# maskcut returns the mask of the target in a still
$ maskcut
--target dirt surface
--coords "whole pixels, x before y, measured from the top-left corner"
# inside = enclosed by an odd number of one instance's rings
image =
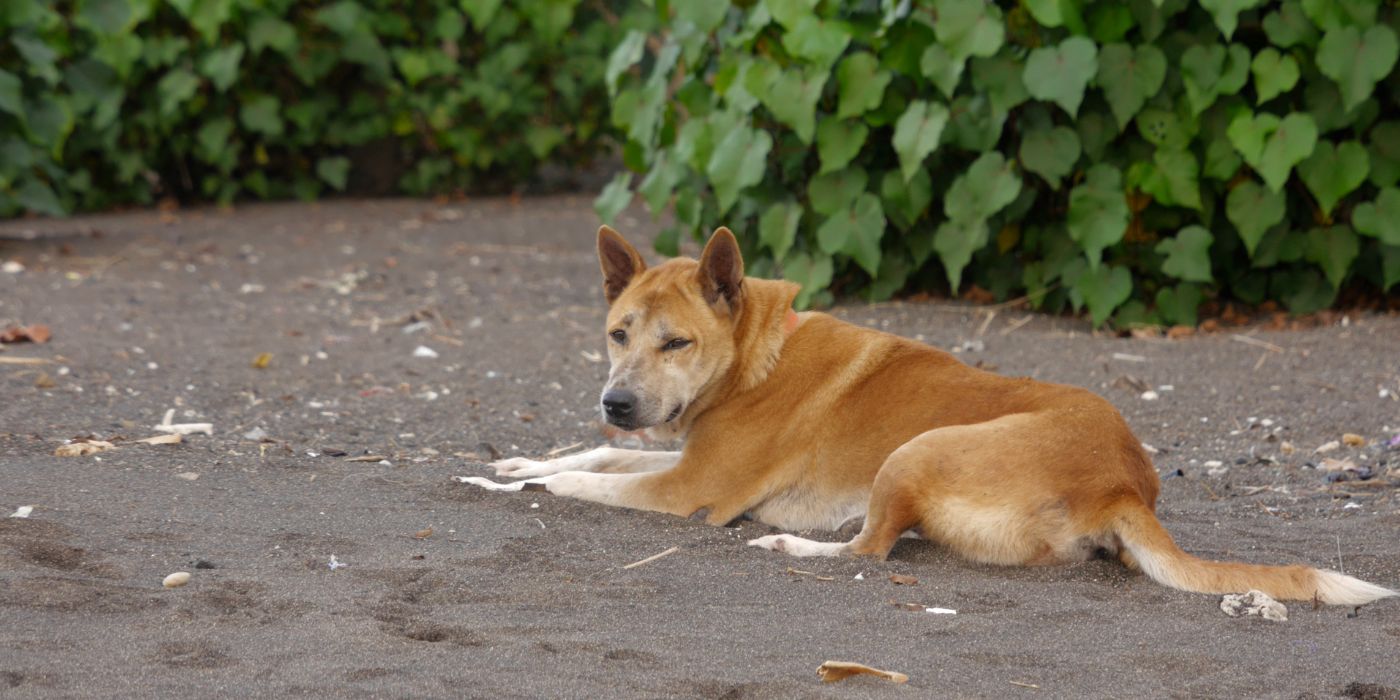
[[[922,541],[902,541],[889,562],[796,559],[743,545],[770,529],[750,522],[734,529],[527,493],[497,494],[450,482],[451,475],[485,475],[484,454],[529,455],[600,439],[595,403],[605,374],[600,290],[587,197],[439,204],[417,201],[348,202],[0,223],[0,260],[21,263],[0,274],[0,325],[44,323],[54,332],[48,344],[10,344],[0,354],[0,515],[33,504],[30,518],[0,518],[0,694],[6,697],[186,695],[396,697],[1390,697],[1400,696],[1400,599],[1353,610],[1291,603],[1286,623],[1224,616],[1217,596],[1173,592],[1108,561],[1030,570],[967,564]],[[1332,567],[1390,587],[1400,585],[1400,451],[1384,446],[1400,426],[1400,317],[1359,316],[1342,325],[1284,334],[1247,329],[1176,341],[1095,337],[1080,321],[942,304],[847,305],[836,315],[924,341],[1001,372],[1089,386],[1111,399],[1152,447],[1165,482],[1158,513],[1185,549],[1207,557]],[[856,661],[910,675],[904,687],[866,676],[824,686],[814,671],[825,660]],[[174,445],[138,445],[172,408],[175,422],[212,422],[214,432]],[[53,457],[65,440],[89,436],[119,447],[88,457]],[[1362,472],[1329,482],[1322,458],[1350,458]],[[1369,445],[1312,453],[1347,433],[1362,435]],[[160,581],[175,570],[194,574],[186,587],[163,590]],[[958,610],[944,616],[896,607],[909,602]],[[620,225],[637,239],[655,230],[646,220]],[[622,566],[674,547],[676,553],[628,570]],[[917,577],[915,586],[893,585],[891,573]]]

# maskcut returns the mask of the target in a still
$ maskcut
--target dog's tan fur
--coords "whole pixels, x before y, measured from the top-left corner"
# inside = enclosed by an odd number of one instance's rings
[[[683,452],[640,452],[605,448],[548,462],[514,459],[496,463],[497,474],[529,478],[555,493],[621,506],[690,516],[704,510],[707,522],[720,526],[746,514],[783,529],[831,529],[865,514],[863,529],[848,543],[821,543],[784,534],[759,538],[750,544],[799,555],[867,555],[884,559],[902,533],[912,530],[972,560],[1013,566],[1079,561],[1105,550],[1163,584],[1184,590],[1217,593],[1261,590],[1277,598],[1357,605],[1397,593],[1335,572],[1300,566],[1264,566],[1201,560],[1180,550],[1153,514],[1160,486],[1152,463],[1118,412],[1103,398],[1080,388],[1001,376],[968,367],[946,353],[906,339],[851,325],[821,313],[792,314],[796,284],[745,277],[736,241],[725,228],[716,232],[699,261],[678,258],[648,270],[638,252],[606,226],[597,238],[609,311],[607,332],[624,331],[626,341],[608,340],[613,369],[608,387],[637,394],[636,426],[685,440]],[[503,490],[519,488],[524,482],[502,485],[474,477],[472,483]],[[662,349],[675,338],[692,341],[683,348]]]

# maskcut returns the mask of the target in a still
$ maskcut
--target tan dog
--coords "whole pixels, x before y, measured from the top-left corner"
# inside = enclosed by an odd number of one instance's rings
[[[648,270],[638,252],[614,231],[604,226],[597,237],[606,297],[611,306],[606,324],[612,371],[601,400],[607,422],[626,430],[644,429],[685,440],[683,453],[601,449],[548,461],[509,459],[493,464],[498,475],[526,478],[506,485],[475,477],[460,480],[496,490],[518,490],[535,483],[552,493],[613,505],[689,516],[705,510],[705,521],[720,526],[744,515],[784,529],[831,529],[865,515],[862,531],[848,543],[823,543],[788,535],[761,536],[750,544],[799,556],[867,555],[884,559],[900,536],[910,529],[974,561],[1013,566],[1078,562],[1105,550],[1164,585],[1188,591],[1219,593],[1261,590],[1276,598],[1358,605],[1398,593],[1336,572],[1301,566],[1266,566],[1201,560],[1180,550],[1154,515],[1159,479],[1140,442],[1108,401],[1083,389],[991,374],[964,365],[946,353],[906,339],[844,323],[826,314],[792,312],[797,284],[744,277],[738,242],[723,227],[711,238],[699,261],[679,258]]]

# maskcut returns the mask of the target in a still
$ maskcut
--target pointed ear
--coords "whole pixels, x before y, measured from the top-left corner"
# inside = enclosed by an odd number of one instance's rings
[[[731,231],[723,226],[714,232],[705,248],[700,259],[698,277],[705,298],[712,306],[722,300],[728,304],[731,310],[737,309],[742,290],[744,271],[743,263],[738,243]]]
[[[610,305],[622,293],[634,278],[647,268],[640,255],[620,234],[609,226],[604,225],[599,228],[597,239],[597,248],[604,280],[603,285],[606,300]]]

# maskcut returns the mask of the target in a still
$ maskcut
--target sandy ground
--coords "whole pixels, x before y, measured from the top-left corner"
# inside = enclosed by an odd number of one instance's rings
[[[594,405],[604,376],[602,312],[587,197],[439,204],[417,201],[351,202],[0,223],[0,259],[22,262],[24,272],[0,272],[0,322],[48,323],[54,336],[46,345],[6,345],[0,355],[0,513],[33,504],[30,518],[0,518],[0,695],[7,697],[269,696],[418,697],[1400,697],[1400,599],[1354,610],[1292,603],[1286,623],[1224,616],[1217,597],[1170,591],[1107,561],[1029,570],[967,564],[924,542],[904,541],[889,562],[793,559],[742,544],[770,529],[752,522],[732,529],[527,493],[493,494],[451,482],[451,475],[483,474],[486,452],[529,455],[600,440]],[[1083,322],[943,304],[850,305],[835,310],[842,318],[925,340],[997,371],[1089,386],[1114,401],[1156,455],[1165,483],[1158,513],[1185,549],[1205,556],[1265,563],[1305,562],[1400,586],[1400,451],[1383,446],[1400,428],[1400,317],[1360,316],[1343,325],[1284,334],[1248,329],[1177,341],[1117,339],[1090,334]],[[909,674],[904,687],[867,677],[824,686],[814,671],[825,659],[856,661]],[[1347,433],[1363,435],[1371,444],[1332,451],[1374,476],[1330,483],[1312,450]],[[177,422],[212,422],[214,432],[171,446],[137,445],[172,408]],[[65,440],[88,436],[115,441],[119,448],[90,457],[53,457]],[[180,569],[194,574],[187,587],[165,590],[161,578]],[[910,611],[897,602],[957,609],[956,616]],[[630,570],[622,566],[674,547],[676,553]],[[633,219],[621,228],[644,236],[655,227]],[[917,577],[917,586],[895,586],[891,573]]]

